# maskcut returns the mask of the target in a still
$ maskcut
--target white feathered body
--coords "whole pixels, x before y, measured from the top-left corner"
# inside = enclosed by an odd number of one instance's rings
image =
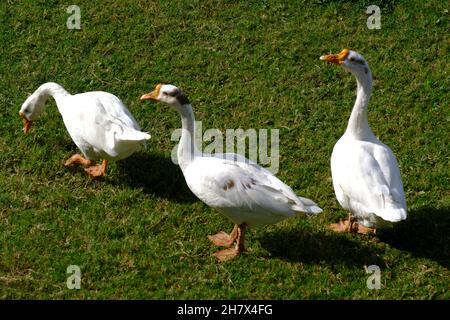
[[[334,146],[331,159],[331,166],[333,185],[337,199],[341,206],[352,213],[366,227],[382,226],[389,222],[396,222],[406,219],[407,211],[405,197],[401,178],[396,158],[390,148],[374,137],[368,140],[359,140],[346,132]]]
[[[188,186],[195,195],[206,204],[222,213],[237,225],[245,224],[250,227],[261,226],[275,223],[301,212],[312,213],[318,213],[322,211],[313,201],[296,196],[292,189],[282,182],[267,170],[242,156],[235,154],[222,154],[206,155],[197,148],[195,142],[196,133],[194,112],[189,101],[182,91],[172,85],[158,85],[154,91],[141,97],[141,99],[150,99],[163,102],[175,108],[181,116],[182,132],[177,150],[177,159]]]
[[[87,159],[94,160],[102,159],[111,160],[120,160],[128,157],[133,153],[141,146],[142,142],[150,138],[149,134],[142,132],[136,121],[129,111],[119,98],[107,92],[89,92],[73,95],[66,95],[55,97],[55,99],[63,119],[65,125],[74,142]]]
[[[290,187],[285,184],[267,170],[241,156],[233,154],[226,154],[209,157],[196,157],[183,171],[186,181],[191,191],[200,199],[208,205],[217,209],[236,224],[246,223],[250,227],[254,227],[272,224],[293,216],[301,212],[312,213],[318,213],[322,211],[312,200],[296,196]]]

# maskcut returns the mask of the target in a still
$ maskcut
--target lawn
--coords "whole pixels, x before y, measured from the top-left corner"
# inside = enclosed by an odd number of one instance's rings
[[[449,9],[447,1],[291,1],[165,1],[72,1],[81,8],[81,30],[70,30],[66,27],[68,1],[4,1],[0,5],[0,250],[0,297],[4,299],[401,299],[450,299],[450,189],[449,148],[450,140]],[[247,252],[231,262],[219,263],[210,255],[218,249],[209,242],[206,235],[233,228],[230,221],[198,200],[188,189],[180,169],[171,162],[172,132],[182,124],[175,111],[161,104],[141,103],[138,98],[160,82],[175,84],[187,93],[203,129],[280,129],[280,167],[277,175],[300,195],[313,199],[325,210],[320,216],[292,218],[271,226],[248,231]],[[329,232],[327,225],[347,216],[334,197],[329,164],[332,147],[345,130],[355,97],[356,80],[340,68],[320,61],[318,56],[345,48],[355,49],[367,58],[374,76],[374,91],[369,107],[369,121],[375,134],[393,150],[399,161],[409,212],[409,219],[375,235],[359,236]],[[63,161],[78,151],[67,132],[53,100],[49,100],[44,114],[35,122],[28,135],[24,135],[18,112],[22,103],[40,84],[50,81],[59,83],[72,93],[101,90],[110,92],[121,98],[151,138],[143,149],[126,160],[111,164],[106,177],[93,181],[81,170],[64,168]],[[368,290],[365,266],[378,265],[381,270],[381,289]],[[381,6],[381,29],[368,30],[366,7],[372,4]],[[81,289],[72,291],[66,287],[68,265],[81,267]]]

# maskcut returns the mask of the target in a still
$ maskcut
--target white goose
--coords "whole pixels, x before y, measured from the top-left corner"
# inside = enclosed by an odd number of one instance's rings
[[[24,123],[23,131],[27,134],[30,129],[32,121],[36,120],[44,110],[46,100],[51,96],[55,99],[59,111],[62,116],[66,128],[74,142],[84,155],[75,154],[65,162],[66,166],[80,164],[84,166],[87,173],[92,177],[104,176],[108,161],[120,160],[129,156],[139,148],[142,142],[150,138],[150,134],[142,132],[136,121],[127,108],[120,99],[110,93],[97,91],[71,95],[59,84],[49,82],[42,85],[30,96],[26,99],[21,108],[19,114]],[[96,164],[95,160],[103,159],[101,166]]]
[[[355,76],[357,81],[357,98],[350,117],[346,131],[334,146],[331,158],[331,167],[334,191],[341,206],[350,212],[348,221],[330,225],[336,231],[345,231],[367,233],[373,228],[375,232],[377,227],[382,227],[390,222],[397,222],[407,218],[407,209],[402,182],[396,158],[390,148],[375,137],[368,124],[367,107],[372,89],[372,75],[368,64],[364,58],[356,52],[345,49],[341,53],[322,56],[319,59],[340,65]],[[352,213],[356,217],[357,223],[352,218]]]
[[[141,96],[141,100],[151,100],[163,102],[175,108],[181,116],[182,122],[182,134],[178,148],[178,161],[188,186],[195,195],[209,206],[217,209],[235,223],[234,229],[229,235],[223,232],[208,237],[214,244],[229,248],[218,252],[214,254],[221,262],[234,257],[244,250],[244,236],[245,228],[270,224],[292,217],[301,212],[312,213],[318,213],[322,211],[312,200],[296,196],[292,189],[277,178],[267,170],[261,167],[242,156],[235,154],[217,154],[213,156],[204,156],[197,148],[194,140],[195,134],[195,120],[192,107],[188,99],[181,90],[172,85],[163,85],[159,84],[153,92]],[[235,241],[237,246],[232,247]]]

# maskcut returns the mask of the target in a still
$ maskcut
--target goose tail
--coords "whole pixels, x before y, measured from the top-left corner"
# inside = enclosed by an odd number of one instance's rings
[[[143,141],[147,140],[151,138],[151,135],[145,132],[137,131],[126,131],[128,132],[124,132],[117,138],[123,141]]]
[[[318,214],[324,211],[313,201],[307,198],[299,197],[298,197],[300,201],[299,202],[299,203],[292,206],[292,209],[297,212],[304,212],[310,214]]]
[[[391,222],[398,222],[404,220],[406,220],[407,216],[407,212],[405,208],[401,207],[400,208],[390,207],[392,208],[387,208],[376,215],[378,215],[384,220]]]

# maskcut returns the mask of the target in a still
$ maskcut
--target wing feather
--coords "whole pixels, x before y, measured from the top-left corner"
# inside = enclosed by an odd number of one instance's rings
[[[292,216],[299,212],[317,213],[322,211],[312,200],[301,201],[306,198],[298,198],[290,187],[286,185],[268,171],[252,163],[235,161],[213,157],[205,157],[197,160],[187,169],[187,175],[195,174],[197,176],[186,180],[191,182],[190,188],[199,198],[209,205],[221,210],[237,223],[241,220],[250,224],[259,225],[276,222]]]
[[[333,182],[338,199],[343,206],[351,211],[356,215],[363,216],[369,214],[374,214],[385,220],[394,222],[406,218],[406,204],[404,196],[402,183],[398,166],[395,156],[387,146],[381,143],[360,142],[357,147],[353,147],[351,151],[337,147],[332,156],[332,166]]]

